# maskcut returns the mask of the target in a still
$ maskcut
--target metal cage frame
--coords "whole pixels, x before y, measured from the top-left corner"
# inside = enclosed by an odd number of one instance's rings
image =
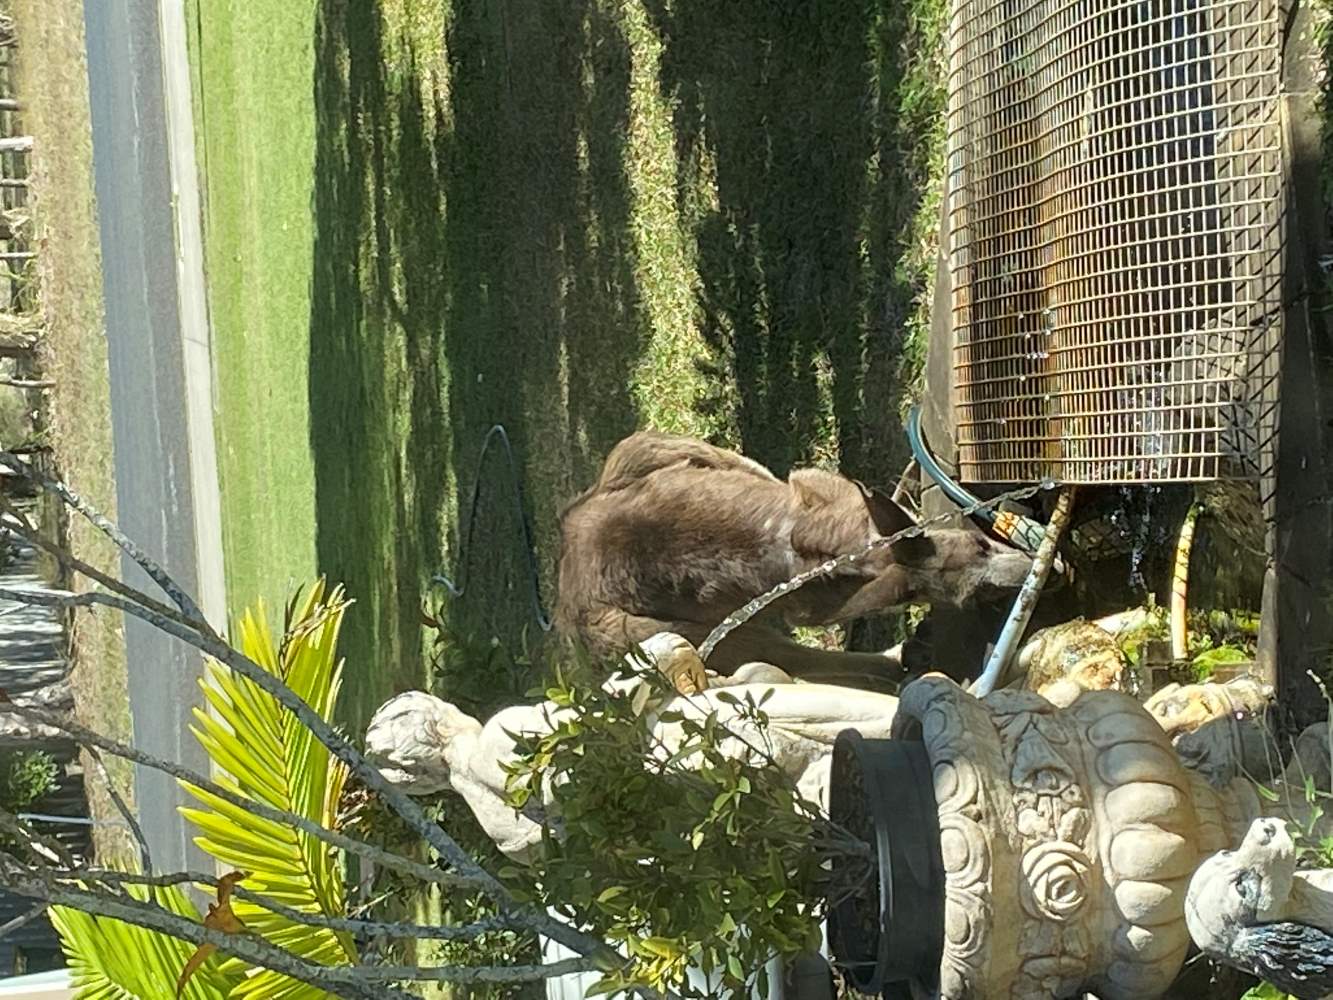
[[[946,254],[951,273],[955,415],[962,481],[1010,484],[1050,478],[1072,483],[1130,483],[1260,477],[1272,463],[1281,327],[1282,211],[1285,183],[1280,110],[1281,28],[1278,0],[953,0],[949,32]]]

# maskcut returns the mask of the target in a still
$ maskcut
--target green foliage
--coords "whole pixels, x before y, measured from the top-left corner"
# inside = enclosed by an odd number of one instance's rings
[[[193,944],[148,929],[62,907],[50,909],[51,920],[61,939],[78,998],[89,1000],[157,1000],[171,995],[170,988],[195,949]],[[183,991],[184,1000],[226,1000],[242,981],[242,969],[227,969],[215,959],[205,962]],[[144,886],[126,886],[128,894],[137,900],[150,900],[174,914],[198,923],[202,919],[182,887],[151,888]]]
[[[1218,667],[1251,662],[1253,658],[1250,652],[1229,644],[1216,645],[1200,650],[1193,658],[1192,665],[1200,680],[1208,679]]]
[[[1325,804],[1332,796],[1327,791],[1316,788],[1313,777],[1306,776],[1303,792],[1306,803],[1306,811],[1299,824],[1287,821],[1301,866],[1316,868],[1333,868],[1333,836],[1320,836],[1321,822],[1325,814]],[[1264,797],[1273,797],[1271,790],[1264,789]]]
[[[487,899],[436,887],[425,887],[409,876],[379,867],[360,904],[384,920],[404,920],[423,923],[468,923],[497,913],[494,904]],[[541,961],[535,936],[525,932],[496,931],[468,941],[422,942],[405,940],[385,943],[384,957],[396,964],[433,964],[466,966],[535,964]],[[379,798],[354,787],[345,797],[348,807],[340,826],[346,833],[399,855],[429,861],[419,836]],[[444,793],[417,801],[429,818],[447,829],[465,851],[490,871],[497,871],[508,862],[481,828],[464,801],[454,794]],[[473,984],[467,988],[466,1000],[543,1000],[546,994],[543,982],[524,984]]]
[[[1264,982],[1250,989],[1242,995],[1241,1000],[1295,1000],[1290,996],[1271,984]]]
[[[547,818],[542,855],[532,873],[504,872],[519,892],[625,949],[632,959],[624,969],[603,979],[601,989],[608,992],[634,984],[671,987],[694,996],[683,980],[688,966],[719,974],[725,989],[737,992],[762,981],[764,964],[775,954],[790,955],[818,945],[823,856],[813,845],[837,839],[815,806],[801,798],[789,777],[766,763],[766,716],[752,697],[730,702],[744,731],[760,734],[749,762],[723,752],[740,728],[724,726],[716,713],[662,713],[659,721],[679,727],[680,745],[671,752],[653,736],[651,702],[674,693],[655,671],[635,672],[641,683],[629,693],[610,693],[595,683],[568,679],[575,667],[544,694],[562,709],[550,734],[518,740],[524,759],[510,770],[509,789],[515,808],[545,802]]]
[[[195,734],[221,772],[214,780],[239,795],[299,814],[326,827],[333,825],[347,770],[307,730],[260,687],[210,660],[202,687],[210,713],[197,708]],[[347,911],[340,856],[325,842],[232,805],[203,790],[186,786],[205,808],[181,810],[199,830],[198,845],[224,865],[250,873],[242,885],[307,913],[344,917]],[[177,978],[194,948],[165,935],[72,911],[61,911],[56,922],[66,952],[77,971],[80,1000],[157,1000]],[[337,637],[346,604],[338,587],[327,593],[322,579],[288,605],[282,643],[273,642],[261,604],[256,614],[246,613],[240,624],[240,648],[259,666],[282,679],[324,719],[331,719],[338,694],[341,666],[336,657]],[[185,995],[196,1000],[321,1000],[331,994],[265,970],[252,970],[237,959],[209,960],[191,981]],[[231,906],[248,930],[299,957],[320,964],[349,964],[357,958],[348,936],[299,924],[239,898]],[[198,922],[199,915],[181,890],[158,891],[153,898],[173,912]]]
[[[297,814],[329,828],[333,825],[347,771],[297,718],[256,684],[211,661],[201,685],[211,713],[196,707],[194,733],[215,763],[228,773],[215,779],[233,792]],[[344,885],[338,855],[325,842],[305,832],[258,817],[207,792],[187,785],[188,790],[207,808],[181,810],[200,831],[196,844],[226,867],[251,873],[242,885],[249,890],[270,895],[303,912],[331,916],[345,915]],[[341,665],[335,654],[345,604],[339,588],[326,596],[322,580],[288,607],[282,643],[274,644],[261,602],[257,615],[247,611],[240,622],[240,649],[260,666],[280,678],[324,719],[331,720],[340,685]],[[320,965],[355,962],[356,952],[349,938],[326,929],[310,928],[238,899],[232,908],[247,927],[294,954]],[[260,971],[235,991],[237,1000],[281,997],[287,1000],[313,1000],[326,994],[268,971]]]
[[[1216,609],[1191,613],[1189,624],[1188,648],[1192,658],[1192,664],[1199,680],[1205,680],[1219,667],[1252,661],[1254,657],[1258,624],[1257,617],[1242,611],[1225,612]]]
[[[1243,611],[1225,612],[1213,610],[1191,613],[1188,625],[1187,645],[1190,661],[1180,680],[1206,680],[1220,667],[1253,661],[1257,619]],[[1140,624],[1117,635],[1118,645],[1132,668],[1138,671],[1141,645],[1149,641],[1170,641],[1170,622],[1167,610],[1150,600],[1145,609],[1146,617]]]
[[[528,647],[528,634],[526,625],[521,633],[517,653],[497,636],[479,636],[456,624],[463,616],[455,614],[449,598],[444,598],[423,616],[423,622],[431,632],[427,639],[433,688],[462,710],[478,718],[487,718],[500,709],[523,701],[534,682],[535,673]]]
[[[16,812],[28,808],[58,788],[59,766],[51,755],[43,751],[16,751],[0,755],[0,807],[9,812]]]
[[[493,635],[475,633],[459,622],[466,619],[449,597],[443,597],[423,612],[432,689],[474,717],[487,718],[502,708],[524,700],[534,677],[524,632],[517,652]],[[380,918],[445,923],[466,923],[495,914],[495,908],[489,900],[435,887],[428,887],[381,867],[365,890],[364,898]],[[387,945],[387,954],[394,962],[469,966],[531,964],[541,962],[534,934],[507,932],[491,932],[475,940],[454,942],[396,942]],[[342,827],[350,833],[400,855],[417,856],[422,852],[419,837],[377,798],[350,787]],[[446,829],[469,855],[493,872],[507,863],[459,796],[443,793],[418,802],[430,817]],[[467,991],[468,1000],[541,1000],[545,995],[544,983],[521,984],[472,984]]]
[[[1133,628],[1125,629],[1116,637],[1122,652],[1130,664],[1135,667],[1139,666],[1140,648],[1144,642],[1169,639],[1169,623],[1166,610],[1155,603],[1151,598],[1145,609],[1146,613],[1144,620]]]

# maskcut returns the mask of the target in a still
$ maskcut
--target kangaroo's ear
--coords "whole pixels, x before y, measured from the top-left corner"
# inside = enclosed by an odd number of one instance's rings
[[[914,526],[916,521],[910,514],[888,496],[878,491],[866,487],[862,484],[858,483],[865,498],[865,502],[875,529],[884,537]]]

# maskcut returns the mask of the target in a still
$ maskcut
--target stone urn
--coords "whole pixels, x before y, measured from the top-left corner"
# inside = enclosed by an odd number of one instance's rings
[[[1190,877],[1205,857],[1240,842],[1250,821],[1260,812],[1258,796],[1245,780],[1216,787],[1184,765],[1159,723],[1131,697],[1114,691],[1073,691],[1054,702],[1030,692],[998,691],[979,701],[945,678],[928,675],[903,689],[893,737],[918,742],[928,765],[938,830],[938,861],[943,881],[943,925],[935,976],[901,970],[885,979],[893,995],[938,996],[947,1000],[1047,1000],[1093,993],[1103,1000],[1138,1000],[1160,996],[1178,975],[1191,943],[1183,912]],[[928,914],[889,908],[881,931],[890,939],[930,934]],[[834,940],[835,960],[863,962],[865,955],[840,954]],[[830,801],[845,794],[835,769]],[[896,804],[912,799],[901,787],[888,793]]]

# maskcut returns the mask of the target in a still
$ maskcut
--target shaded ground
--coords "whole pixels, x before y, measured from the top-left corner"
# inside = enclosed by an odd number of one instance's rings
[[[430,573],[458,561],[457,495],[472,484],[477,448],[491,423],[505,423],[521,460],[549,599],[559,506],[587,485],[609,446],[637,425],[685,431],[741,447],[781,472],[800,462],[836,463],[871,482],[890,482],[903,464],[900,411],[920,356],[917,315],[936,210],[926,195],[938,147],[940,102],[927,56],[938,51],[935,6],[843,1],[796,10],[774,1],[742,13],[700,4],[578,2],[554,5],[413,2],[288,4],[229,2],[197,8],[195,42],[208,187],[207,244],[219,366],[219,419],[230,592],[237,607],[258,592],[279,600],[289,577],[328,571],[362,601],[347,620],[347,655],[375,667],[348,672],[349,713],[360,718],[389,691],[423,681],[419,610]],[[526,564],[499,468],[489,466],[469,596],[448,614],[457,629],[516,647],[529,617]]]
[[[44,372],[56,383],[49,397],[49,434],[61,475],[107,514],[115,516],[109,386],[102,306],[99,244],[93,193],[91,140],[81,0],[11,0],[20,41],[17,89],[25,102],[25,126],[36,138],[31,179],[38,206],[34,214],[45,335],[42,346]],[[121,616],[105,612],[77,617],[71,634],[72,684],[78,714],[112,737],[129,739],[130,727]],[[87,562],[107,572],[118,572],[119,559],[115,549],[82,521],[63,524],[67,545]],[[98,827],[97,844],[102,862],[130,856],[129,840],[116,827]],[[88,784],[92,817],[119,822],[118,813],[95,781]],[[113,761],[110,766],[127,800],[133,800],[131,770]]]

